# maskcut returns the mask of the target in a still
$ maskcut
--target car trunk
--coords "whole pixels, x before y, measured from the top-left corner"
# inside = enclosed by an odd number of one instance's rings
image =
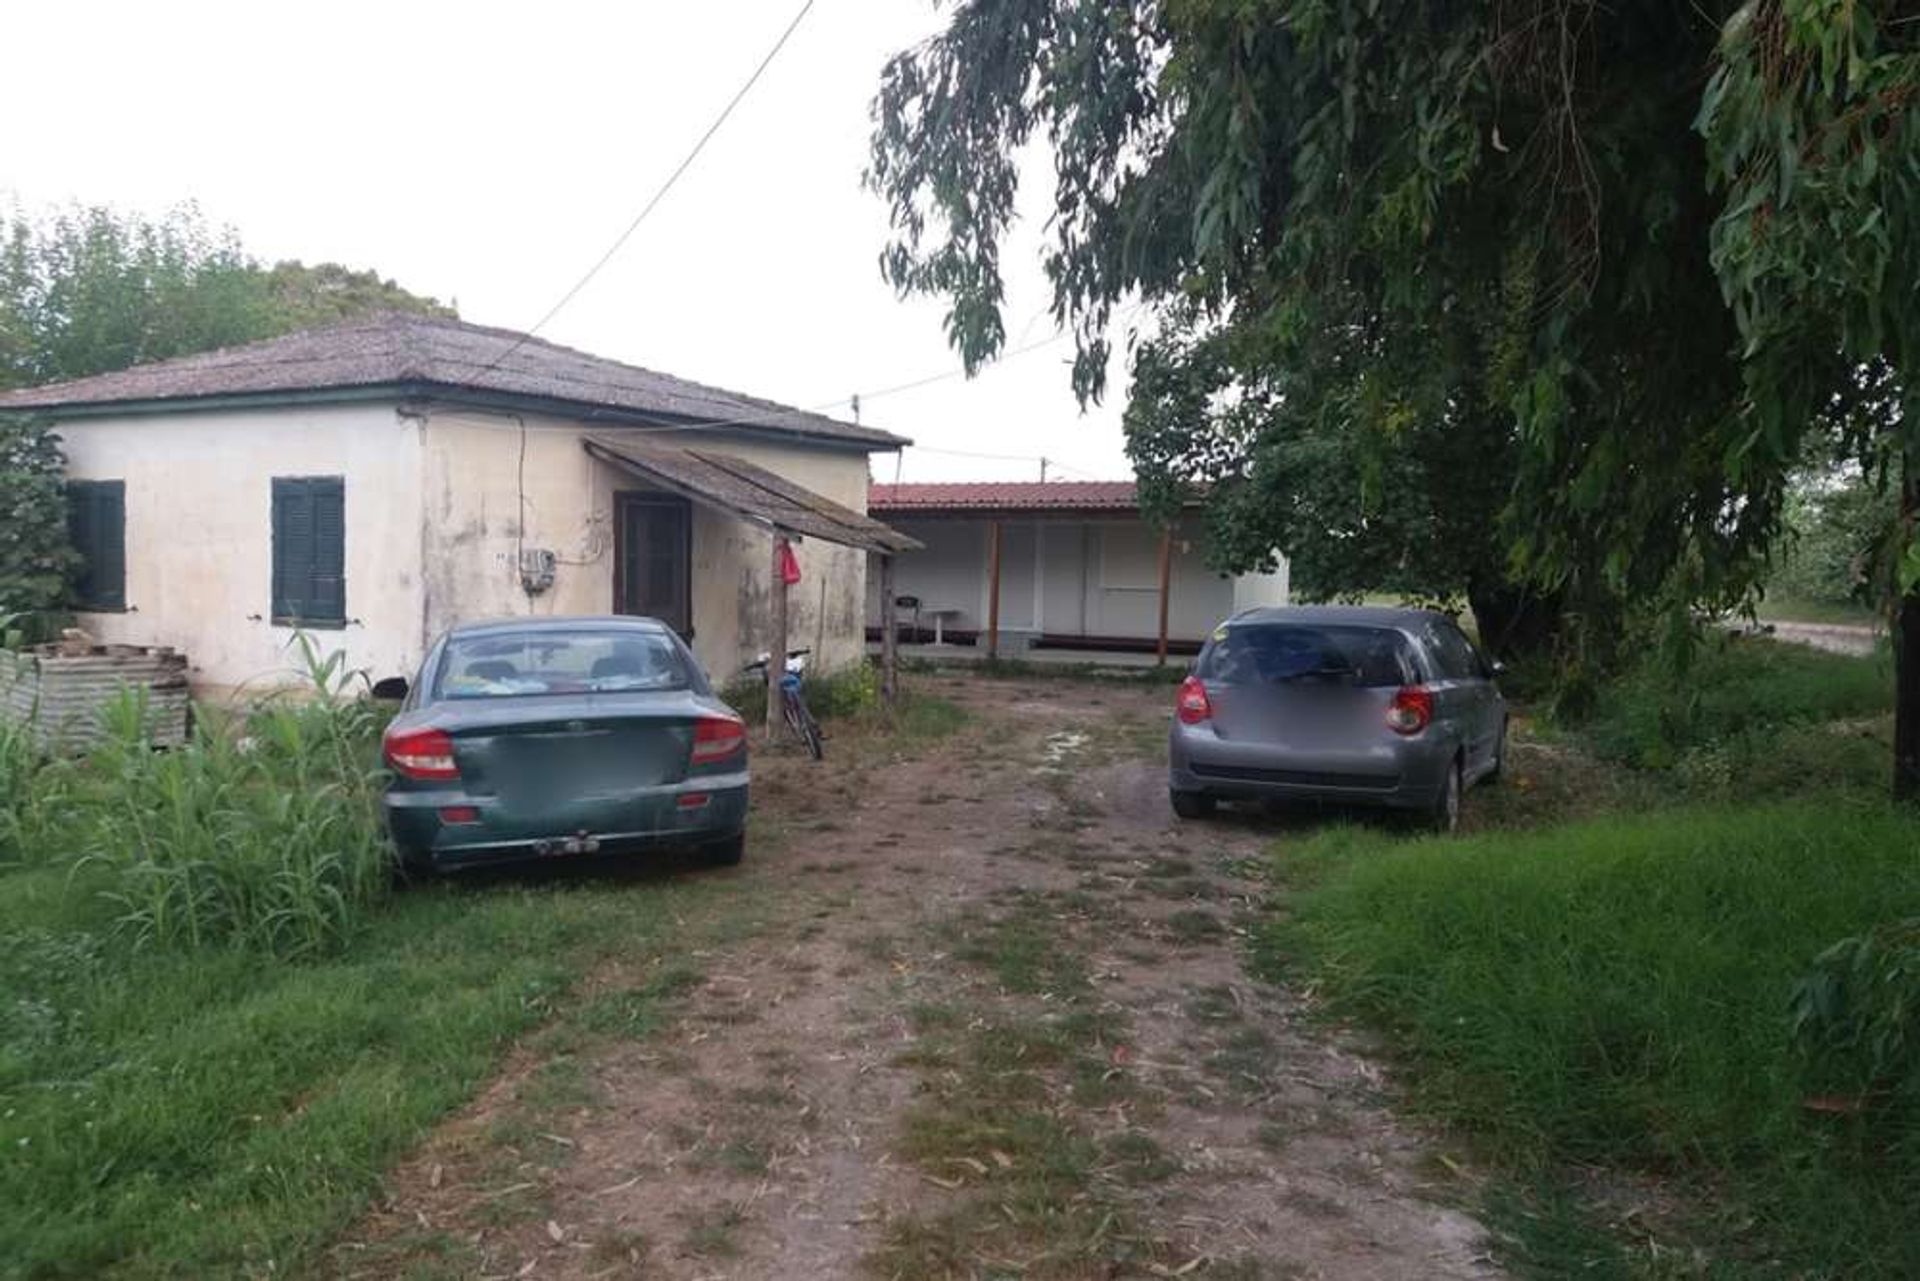
[[[1269,683],[1221,684],[1206,681],[1214,731],[1224,741],[1306,749],[1361,747],[1390,736],[1384,717],[1398,687],[1355,686],[1333,680],[1305,679]]]
[[[478,832],[448,831],[455,841],[534,839],[577,831],[598,834],[640,831],[659,826],[671,815],[672,800],[658,791],[687,780],[695,723],[704,713],[698,704],[682,693],[626,694],[475,700],[462,705],[458,719],[447,725],[464,792],[486,803]]]

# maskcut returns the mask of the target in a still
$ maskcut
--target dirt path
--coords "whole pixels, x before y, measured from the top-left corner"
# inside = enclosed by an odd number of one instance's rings
[[[1830,624],[1763,620],[1759,627],[1762,632],[1780,640],[1804,645],[1827,652],[1850,656],[1865,656],[1873,654],[1885,635],[1884,629],[1866,624]]]
[[[1451,1174],[1385,1112],[1376,1069],[1302,1014],[1294,993],[1247,979],[1240,946],[1270,830],[1234,820],[1174,827],[1157,761],[1167,692],[1127,686],[921,678],[973,714],[965,730],[915,754],[880,760],[873,745],[831,743],[827,768],[765,753],[756,764],[757,806],[773,826],[731,881],[780,908],[760,930],[682,958],[636,958],[630,971],[597,978],[610,991],[677,992],[666,1026],[528,1054],[389,1179],[388,1202],[332,1254],[341,1275],[735,1278],[901,1276],[1446,1278],[1492,1276],[1477,1223],[1443,1203],[1461,1194]],[[850,754],[870,756],[861,772],[832,768]]]

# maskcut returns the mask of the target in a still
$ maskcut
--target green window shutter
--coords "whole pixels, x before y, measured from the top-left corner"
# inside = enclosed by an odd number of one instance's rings
[[[272,479],[272,615],[276,621],[311,625],[344,624],[345,618],[344,551],[344,480],[337,477]]]
[[[311,490],[314,526],[313,547],[313,568],[309,591],[311,617],[341,623],[345,622],[344,483],[343,478],[326,478],[313,481]]]
[[[125,490],[124,481],[74,481],[68,483],[68,514],[70,541],[83,560],[75,585],[74,604],[82,610],[113,611],[125,609]]]

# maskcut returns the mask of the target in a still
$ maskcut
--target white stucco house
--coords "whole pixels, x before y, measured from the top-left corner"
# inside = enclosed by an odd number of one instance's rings
[[[997,640],[999,652],[1010,653],[1032,645],[1073,649],[1194,651],[1218,623],[1241,609],[1288,603],[1288,566],[1280,559],[1274,572],[1227,576],[1208,569],[1196,501],[1169,527],[1155,526],[1142,515],[1132,481],[1096,482],[874,484],[867,509],[923,546],[899,556],[892,622],[915,639],[983,645]],[[870,587],[867,607],[870,631],[882,629],[890,611],[877,590]]]
[[[185,654],[196,690],[218,697],[287,680],[290,639],[303,628],[375,678],[412,674],[432,638],[456,621],[513,615],[635,613],[660,617],[682,632],[712,676],[723,681],[766,645],[775,533],[793,541],[803,578],[788,594],[790,642],[815,647],[826,670],[862,659],[868,558],[913,545],[865,515],[871,452],[898,450],[904,438],[578,352],[522,334],[437,318],[388,313],[333,327],[0,396],[0,410],[53,418],[68,459],[72,528],[88,565],[80,580],[79,624],[103,642],[174,646]]]

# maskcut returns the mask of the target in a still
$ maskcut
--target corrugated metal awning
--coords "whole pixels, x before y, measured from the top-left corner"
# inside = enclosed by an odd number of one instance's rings
[[[889,554],[921,548],[922,544],[908,536],[740,458],[714,450],[657,446],[613,435],[591,434],[582,439],[589,454],[666,490],[763,527],[869,551]]]

